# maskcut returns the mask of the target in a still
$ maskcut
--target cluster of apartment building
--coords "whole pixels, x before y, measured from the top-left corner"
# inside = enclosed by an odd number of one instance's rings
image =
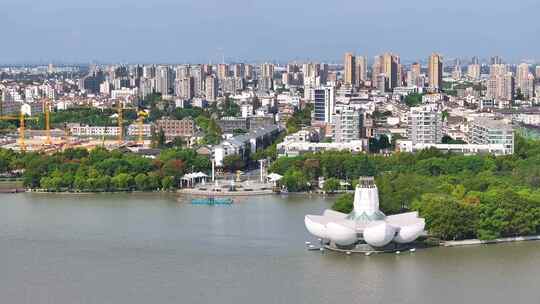
[[[214,117],[224,134],[223,139],[228,140],[262,129],[285,128],[292,115],[309,106],[312,110],[310,128],[300,132],[317,132],[317,138],[294,134],[288,136],[280,146],[280,155],[295,155],[312,151],[334,150],[367,151],[369,139],[379,139],[384,135],[404,151],[415,151],[429,146],[447,150],[458,149],[464,153],[480,153],[511,154],[512,139],[507,134],[501,139],[495,139],[496,132],[506,132],[516,124],[539,125],[540,119],[531,106],[538,104],[540,67],[524,63],[517,65],[508,64],[496,56],[485,62],[474,56],[465,66],[460,59],[444,59],[442,55],[433,53],[422,60],[405,63],[398,54],[389,52],[370,58],[346,52],[342,63],[292,62],[285,64],[266,63],[258,64],[236,63],[164,65],[91,65],[86,69],[80,69],[74,78],[48,78],[41,83],[27,84],[2,81],[0,87],[4,112],[16,113],[25,103],[27,112],[38,112],[39,98],[48,98],[59,111],[83,105],[99,108],[136,107],[145,96],[158,93],[161,97],[160,105],[166,109],[192,107],[207,108],[231,101],[240,107],[240,116]],[[153,131],[162,129],[169,140],[175,137],[197,137],[199,132],[193,118],[178,120],[166,117],[142,125],[143,136],[150,136]],[[114,136],[120,132],[119,127],[72,126],[71,134],[83,136]],[[473,136],[477,130],[475,122],[487,117],[492,121],[486,136]],[[121,131],[130,136],[138,135],[141,131],[141,124],[134,124]],[[446,134],[469,145],[446,145],[441,141]],[[410,108],[409,97],[421,95],[421,101]],[[486,147],[478,145],[503,145]]]

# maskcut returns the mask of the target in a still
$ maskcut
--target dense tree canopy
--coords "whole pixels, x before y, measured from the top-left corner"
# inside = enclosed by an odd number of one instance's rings
[[[429,231],[432,235],[448,240],[468,238],[490,239],[499,237],[536,234],[540,233],[540,148],[540,142],[516,137],[516,153],[511,156],[499,156],[483,155],[467,156],[452,154],[445,154],[432,149],[413,154],[407,153],[396,153],[390,156],[355,154],[344,152],[318,153],[279,159],[272,164],[270,171],[285,175],[284,184],[291,191],[304,191],[308,182],[314,185],[319,176],[324,176],[327,180],[335,178],[348,181],[352,184],[362,175],[375,175],[379,193],[381,210],[387,214],[416,210],[426,219]],[[339,198],[333,207],[336,211],[349,212],[352,208],[352,193]]]
[[[88,191],[139,190],[148,191],[162,189],[169,190],[179,185],[181,177],[187,172],[196,171],[207,172],[210,168],[210,162],[208,158],[197,154],[194,150],[177,148],[163,150],[159,157],[153,160],[135,154],[118,151],[108,151],[102,148],[97,148],[89,152],[84,149],[70,149],[50,155],[37,153],[30,153],[18,154],[11,151],[0,149],[0,173],[24,168],[23,179],[25,186],[32,188],[41,188],[53,191]]]

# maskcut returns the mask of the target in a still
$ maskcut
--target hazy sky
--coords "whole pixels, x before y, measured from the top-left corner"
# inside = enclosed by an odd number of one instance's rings
[[[227,60],[251,60],[255,61],[304,59],[325,60],[341,60],[343,53],[349,50],[372,57],[380,52],[393,51],[406,60],[424,59],[435,50],[448,57],[477,55],[483,57],[499,54],[508,60],[540,59],[540,0],[455,0],[449,1],[427,0],[265,0],[128,0],[0,0],[0,63],[61,61],[66,62],[87,62],[94,60],[105,62],[195,62],[221,61],[222,52]]]

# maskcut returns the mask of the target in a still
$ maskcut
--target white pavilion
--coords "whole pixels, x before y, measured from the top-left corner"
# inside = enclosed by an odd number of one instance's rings
[[[385,216],[379,209],[378,189],[372,177],[361,177],[360,181],[355,190],[353,212],[346,214],[328,209],[324,211],[323,215],[305,215],[305,224],[308,231],[315,236],[323,240],[330,248],[368,250],[391,250],[412,242],[424,233],[425,220],[419,217],[417,212],[411,212],[389,216]]]

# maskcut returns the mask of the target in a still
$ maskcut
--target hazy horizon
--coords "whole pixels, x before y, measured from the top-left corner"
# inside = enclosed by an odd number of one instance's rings
[[[0,64],[61,62],[65,63],[106,62],[140,63],[145,62],[175,63],[220,62],[224,56],[227,61],[275,61],[310,60],[339,62],[346,50],[370,57],[388,51],[399,54],[403,61],[425,60],[433,52],[438,52],[447,58],[479,56],[484,59],[497,54],[510,63],[525,60],[539,60],[540,41],[536,37],[540,30],[537,14],[540,10],[540,1],[524,0],[517,2],[479,0],[475,1],[458,0],[442,3],[424,0],[401,2],[382,0],[372,3],[362,3],[352,0],[320,1],[316,0],[272,1],[213,0],[189,1],[157,0],[153,1],[101,0],[80,3],[64,0],[52,0],[40,3],[29,0],[4,0],[0,7],[0,28],[4,29],[3,48],[0,54]]]

